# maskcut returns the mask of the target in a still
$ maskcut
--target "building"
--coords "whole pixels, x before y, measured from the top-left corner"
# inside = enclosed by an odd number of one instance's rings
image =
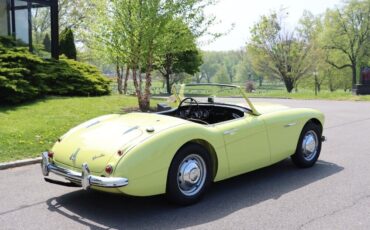
[[[50,34],[51,42],[51,48],[50,53],[53,58],[58,59],[59,54],[58,47],[59,39],[58,16],[58,0],[0,0],[0,36],[12,36],[22,41],[28,45],[31,52],[35,51],[34,50],[35,44],[33,43],[34,33],[35,33],[32,21],[38,9],[45,9],[48,15],[47,20],[50,20],[48,31],[48,34]]]

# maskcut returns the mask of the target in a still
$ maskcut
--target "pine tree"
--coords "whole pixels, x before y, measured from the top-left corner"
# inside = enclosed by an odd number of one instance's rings
[[[45,51],[50,52],[51,52],[51,41],[49,35],[50,34],[46,34],[43,41],[43,44]]]
[[[59,46],[59,54],[62,55],[64,54],[67,58],[76,60],[77,56],[76,46],[75,46],[73,33],[72,29],[68,28],[67,28],[61,33],[60,37]]]

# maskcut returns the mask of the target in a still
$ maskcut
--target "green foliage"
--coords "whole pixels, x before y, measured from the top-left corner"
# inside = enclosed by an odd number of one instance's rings
[[[239,80],[237,77],[239,65],[243,65],[242,64],[244,53],[241,51],[225,51],[221,52],[211,51],[203,52],[203,63],[200,69],[201,73],[201,80],[203,79],[207,82],[212,82],[215,75],[219,69],[225,67],[226,69],[227,75],[230,80],[228,81],[234,83]]]
[[[109,86],[109,80],[102,76],[96,67],[69,59],[63,57],[58,61],[52,60],[41,65],[38,66],[36,76],[43,78],[45,83],[48,87],[45,89],[45,93],[49,95],[76,96],[97,96],[109,94],[110,91]]]
[[[74,40],[73,32],[72,29],[68,28],[67,28],[60,34],[59,47],[59,51],[60,55],[65,55],[67,58],[76,60],[77,58],[77,52]]]
[[[49,35],[50,34],[46,34],[43,41],[44,50],[48,52],[51,52],[51,41]]]
[[[203,9],[214,2],[207,0],[183,0],[173,1],[151,0],[136,1],[120,0],[93,0],[94,8],[92,8],[92,14],[90,30],[93,31],[94,37],[101,45],[95,46],[104,49],[112,62],[122,66],[126,65],[131,74],[136,93],[140,107],[143,111],[147,111],[150,105],[150,88],[152,84],[152,72],[165,62],[166,55],[172,53],[177,53],[195,49],[194,40],[198,37],[207,33],[208,27],[214,22],[214,17],[207,17]]]
[[[199,51],[197,50],[188,50],[183,52],[177,53],[175,54],[176,58],[176,60],[173,65],[173,72],[176,73],[186,73],[192,75],[198,72],[200,67],[202,63],[202,57]]]
[[[222,66],[216,73],[214,77],[214,82],[222,84],[227,84],[231,83],[227,70],[226,66]]]
[[[0,37],[0,41],[5,42],[0,44],[0,104],[8,103],[13,104],[34,99],[44,95],[51,95],[88,96],[105,95],[110,93],[109,84],[109,80],[102,76],[96,68],[92,66],[72,60],[63,58],[59,61],[53,60],[43,60],[37,56],[30,53],[26,47],[16,47],[17,43],[6,38]]]
[[[27,48],[5,48],[4,46],[0,46],[0,102],[18,103],[26,100],[30,98],[34,98],[41,94],[43,84],[42,79],[34,75],[35,70],[37,65],[42,65],[43,61],[36,56],[29,53]]]
[[[334,67],[338,69],[348,68],[352,70],[352,83],[353,87],[357,83],[357,79],[359,75],[359,71],[358,70],[361,64],[367,63],[370,56],[369,48],[370,48],[370,0],[349,0],[351,1],[346,1],[342,8],[338,9],[328,10],[325,15],[324,22],[325,29],[322,35],[323,48],[327,51],[327,62]]]
[[[247,52],[252,56],[253,66],[256,72],[268,74],[279,79],[284,82],[286,88],[289,93],[296,87],[300,79],[306,76],[312,69],[315,64],[316,59],[314,49],[310,39],[307,39],[311,36],[303,33],[289,32],[285,30],[284,19],[285,11],[277,13],[274,12],[266,16],[262,16],[258,22],[253,27],[251,31],[251,39],[247,47]],[[300,30],[300,32],[308,31],[310,30]]]

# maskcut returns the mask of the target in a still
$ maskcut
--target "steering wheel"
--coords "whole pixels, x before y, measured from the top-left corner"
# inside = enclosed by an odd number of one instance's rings
[[[197,110],[199,110],[199,105],[197,101],[193,98],[189,97],[185,98],[180,102],[180,103],[177,110],[180,112],[180,109],[184,103],[184,102],[189,101],[189,106],[187,110],[186,111],[186,115],[191,116],[192,114],[193,108],[195,103],[195,105]]]

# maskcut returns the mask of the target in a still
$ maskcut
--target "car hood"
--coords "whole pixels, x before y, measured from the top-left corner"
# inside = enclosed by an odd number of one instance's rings
[[[121,115],[116,114],[99,117],[86,122],[72,129],[60,138],[53,148],[55,162],[73,168],[81,168],[82,163],[87,163],[91,171],[97,173],[103,172],[105,167],[108,163],[115,163],[114,161],[118,159],[118,150],[124,151],[146,139],[152,135],[167,129],[186,123],[186,121],[181,119],[157,114],[139,113],[129,113],[131,114]]]

